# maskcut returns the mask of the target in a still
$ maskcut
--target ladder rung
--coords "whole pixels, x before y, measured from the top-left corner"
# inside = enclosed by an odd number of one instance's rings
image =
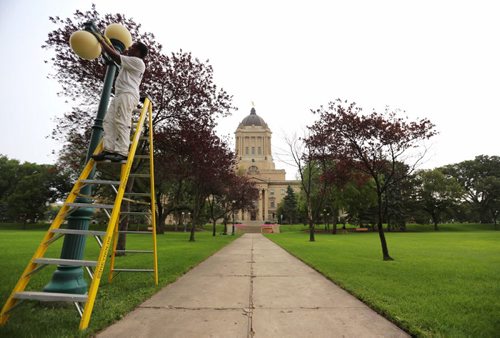
[[[33,260],[33,262],[38,264],[55,265],[77,266],[96,266],[98,262],[94,261],[80,260],[67,259],[45,258],[38,258]]]
[[[153,251],[151,250],[117,250],[114,252],[119,253],[153,253]]]
[[[150,215],[150,212],[136,212],[131,211],[127,212],[121,212],[122,215]]]
[[[88,297],[86,294],[78,294],[58,293],[40,292],[26,291],[24,292],[19,292],[15,293],[14,298],[19,299],[23,299],[43,301],[47,302],[50,301],[59,301],[82,302],[86,302]]]
[[[88,184],[102,184],[115,185],[119,185],[120,183],[120,181],[104,180],[81,180],[80,182]]]
[[[127,201],[134,204],[137,204],[150,206],[150,202],[141,201],[128,198],[124,197],[123,196],[123,201]]]
[[[150,176],[150,174],[142,174],[138,173],[134,173],[129,175],[131,177],[145,178],[149,178]]]
[[[135,155],[135,157],[133,158],[140,159],[149,159],[150,156],[148,155],[141,154],[139,155]]]
[[[149,197],[152,195],[149,193],[141,193],[129,192],[127,193],[128,192],[124,193],[124,195],[129,196],[140,196]]]
[[[114,205],[101,204],[93,203],[67,203],[66,205],[70,207],[81,208],[90,208],[109,209],[113,209],[114,207]]]
[[[138,231],[128,230],[126,231],[119,231],[119,233],[134,234],[152,234],[152,231]]]
[[[100,236],[102,236],[106,235],[105,231],[86,230],[66,229],[54,229],[50,232],[55,233],[69,234],[80,235]]]
[[[119,269],[113,269],[114,272],[154,272],[154,269],[126,269],[123,268]]]

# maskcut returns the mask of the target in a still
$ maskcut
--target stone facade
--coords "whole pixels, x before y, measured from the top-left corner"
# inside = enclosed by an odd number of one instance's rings
[[[262,118],[256,114],[255,108],[252,108],[250,114],[242,120],[235,132],[235,142],[237,158],[237,171],[239,175],[246,175],[254,182],[259,190],[259,199],[255,202],[257,211],[252,213],[248,212],[239,212],[237,217],[239,221],[263,221],[277,222],[276,213],[279,204],[286,194],[287,188],[290,185],[297,194],[300,189],[300,182],[293,180],[286,180],[286,172],[282,169],[275,169],[275,165],[272,157],[271,137],[272,133],[266,122]]]

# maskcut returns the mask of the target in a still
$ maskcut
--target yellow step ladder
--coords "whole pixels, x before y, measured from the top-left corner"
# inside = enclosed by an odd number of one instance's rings
[[[91,158],[86,165],[56,217],[52,223],[7,300],[0,314],[0,325],[4,325],[7,321],[12,310],[24,300],[33,300],[45,302],[73,302],[81,317],[79,329],[83,330],[88,327],[97,293],[111,245],[113,245],[109,281],[119,272],[153,272],[155,285],[158,285],[158,274],[155,208],[152,112],[152,102],[146,98],[134,131],[127,162],[121,164],[121,173],[119,181],[88,179],[95,166],[95,161]],[[146,251],[153,255],[152,269],[122,269],[114,268],[117,242],[120,231],[118,229],[120,217],[127,217],[121,214],[121,208],[123,200],[149,207],[147,211],[142,212],[150,216],[151,231],[134,233],[152,235],[152,250]],[[89,274],[91,281],[87,294],[76,294],[30,291],[25,291],[33,274],[48,265],[80,266],[85,268]],[[44,257],[49,245],[65,235],[95,236],[101,247],[96,261],[53,258]],[[60,228],[66,217],[79,208],[91,208],[104,210],[109,217],[109,221],[105,231],[68,229]],[[81,189],[88,184],[95,185],[111,185],[114,189],[116,196],[113,204],[88,203],[75,203]],[[149,178],[149,193],[131,193],[125,198],[127,184],[130,177]],[[149,174],[130,173],[133,165],[145,159],[148,163]],[[136,154],[138,145],[142,142],[148,150],[148,154]],[[94,154],[100,153],[103,147],[101,142],[95,150]],[[131,197],[148,197],[150,201],[140,201]],[[148,129],[147,136],[142,136],[143,129]],[[147,128],[143,128],[147,116],[148,120]],[[131,230],[126,234],[133,234]],[[143,252],[147,250],[135,250]]]

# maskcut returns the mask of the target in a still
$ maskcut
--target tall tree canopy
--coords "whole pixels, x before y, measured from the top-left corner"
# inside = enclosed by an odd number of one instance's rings
[[[451,175],[457,179],[465,192],[464,197],[471,206],[476,214],[476,218],[482,222],[487,223],[491,222],[496,224],[500,211],[500,156],[495,156],[479,155],[473,160],[469,160],[454,164],[448,165],[443,168],[444,173]]]
[[[228,115],[233,108],[232,97],[224,90],[215,85],[213,77],[213,69],[208,60],[204,62],[183,51],[173,52],[169,55],[163,54],[163,46],[155,40],[154,33],[142,32],[140,24],[122,14],[109,14],[101,15],[93,4],[89,11],[76,10],[72,18],[49,17],[51,21],[59,27],[48,34],[48,38],[42,47],[53,51],[53,56],[45,62],[51,63],[55,71],[50,77],[58,81],[63,88],[59,94],[74,102],[74,108],[58,120],[58,124],[53,133],[53,137],[66,143],[60,155],[61,160],[78,170],[82,159],[82,149],[86,149],[90,135],[90,130],[96,111],[106,67],[99,59],[89,61],[79,58],[69,47],[69,37],[75,31],[80,30],[85,22],[93,21],[101,32],[105,27],[112,23],[120,23],[129,30],[134,40],[140,40],[148,46],[149,52],[146,62],[146,69],[140,89],[141,93],[150,97],[154,104],[154,126],[179,127],[181,121],[199,120],[212,127],[216,125],[216,118]]]

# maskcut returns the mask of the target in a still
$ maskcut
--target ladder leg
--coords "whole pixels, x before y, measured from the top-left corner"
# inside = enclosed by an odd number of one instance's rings
[[[150,191],[151,195],[150,199],[151,205],[151,212],[153,244],[154,268],[154,273],[155,285],[158,286],[158,261],[157,248],[156,225],[156,208],[154,174],[154,157],[153,136],[152,109],[152,105],[149,105],[149,131],[149,147],[150,159],[149,157],[150,165],[149,167],[150,171]]]
[[[118,241],[119,231],[118,233],[119,222],[119,218],[115,223],[113,237],[113,245],[111,253],[110,265],[110,269],[108,277],[108,282],[111,283],[114,276],[114,268],[115,262],[116,250]]]

